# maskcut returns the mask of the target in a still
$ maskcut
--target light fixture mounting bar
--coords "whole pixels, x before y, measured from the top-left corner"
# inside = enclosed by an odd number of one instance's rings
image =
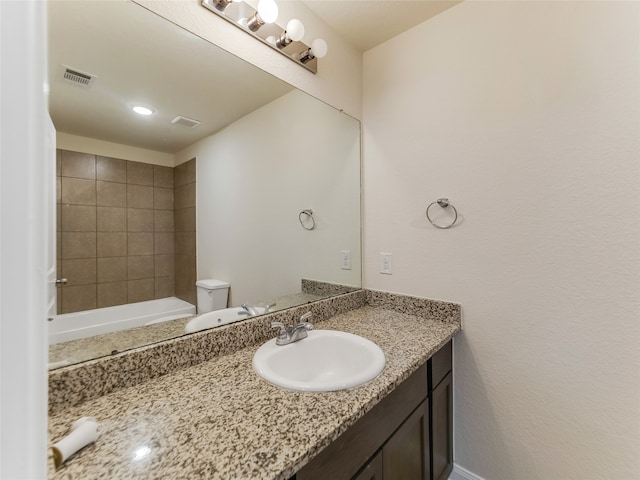
[[[255,32],[248,29],[239,22],[243,19],[251,18],[256,13],[255,9],[243,1],[223,2],[228,4],[221,12],[217,5],[221,2],[214,0],[202,0],[202,5],[210,11],[234,25],[243,31],[284,56],[295,63],[315,74],[317,73],[317,58],[314,58],[304,63],[299,60],[299,56],[301,52],[305,52],[310,48],[305,43],[298,41],[293,41],[283,48],[279,48],[275,45],[266,40],[270,35],[278,40],[285,28],[279,26],[275,23],[264,25]]]

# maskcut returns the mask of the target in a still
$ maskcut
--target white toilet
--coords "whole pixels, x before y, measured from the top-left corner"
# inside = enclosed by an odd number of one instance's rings
[[[197,291],[197,313],[200,314],[216,310],[227,308],[228,295],[229,289],[229,283],[220,280],[212,279],[204,279],[196,281]]]

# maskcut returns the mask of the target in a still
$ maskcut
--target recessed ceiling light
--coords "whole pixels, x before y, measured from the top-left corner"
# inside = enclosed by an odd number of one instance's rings
[[[147,107],[139,106],[131,106],[132,110],[137,113],[141,115],[150,115],[154,113],[154,110]]]

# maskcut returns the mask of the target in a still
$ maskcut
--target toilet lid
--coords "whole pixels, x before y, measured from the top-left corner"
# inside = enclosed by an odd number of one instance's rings
[[[206,289],[211,290],[225,288],[229,288],[229,283],[220,280],[212,279],[205,279],[196,281],[196,286],[205,288]]]

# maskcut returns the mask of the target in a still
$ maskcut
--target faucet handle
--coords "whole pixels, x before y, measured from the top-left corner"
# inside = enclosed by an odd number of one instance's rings
[[[300,323],[304,323],[313,316],[312,312],[307,312],[300,317],[299,322]]]
[[[269,313],[271,309],[272,308],[276,306],[276,303],[272,303],[265,307],[265,312],[263,313]]]
[[[271,324],[271,328],[280,328],[280,332],[279,333],[280,335],[288,333],[287,332],[287,330],[285,326],[282,322],[272,322]]]

